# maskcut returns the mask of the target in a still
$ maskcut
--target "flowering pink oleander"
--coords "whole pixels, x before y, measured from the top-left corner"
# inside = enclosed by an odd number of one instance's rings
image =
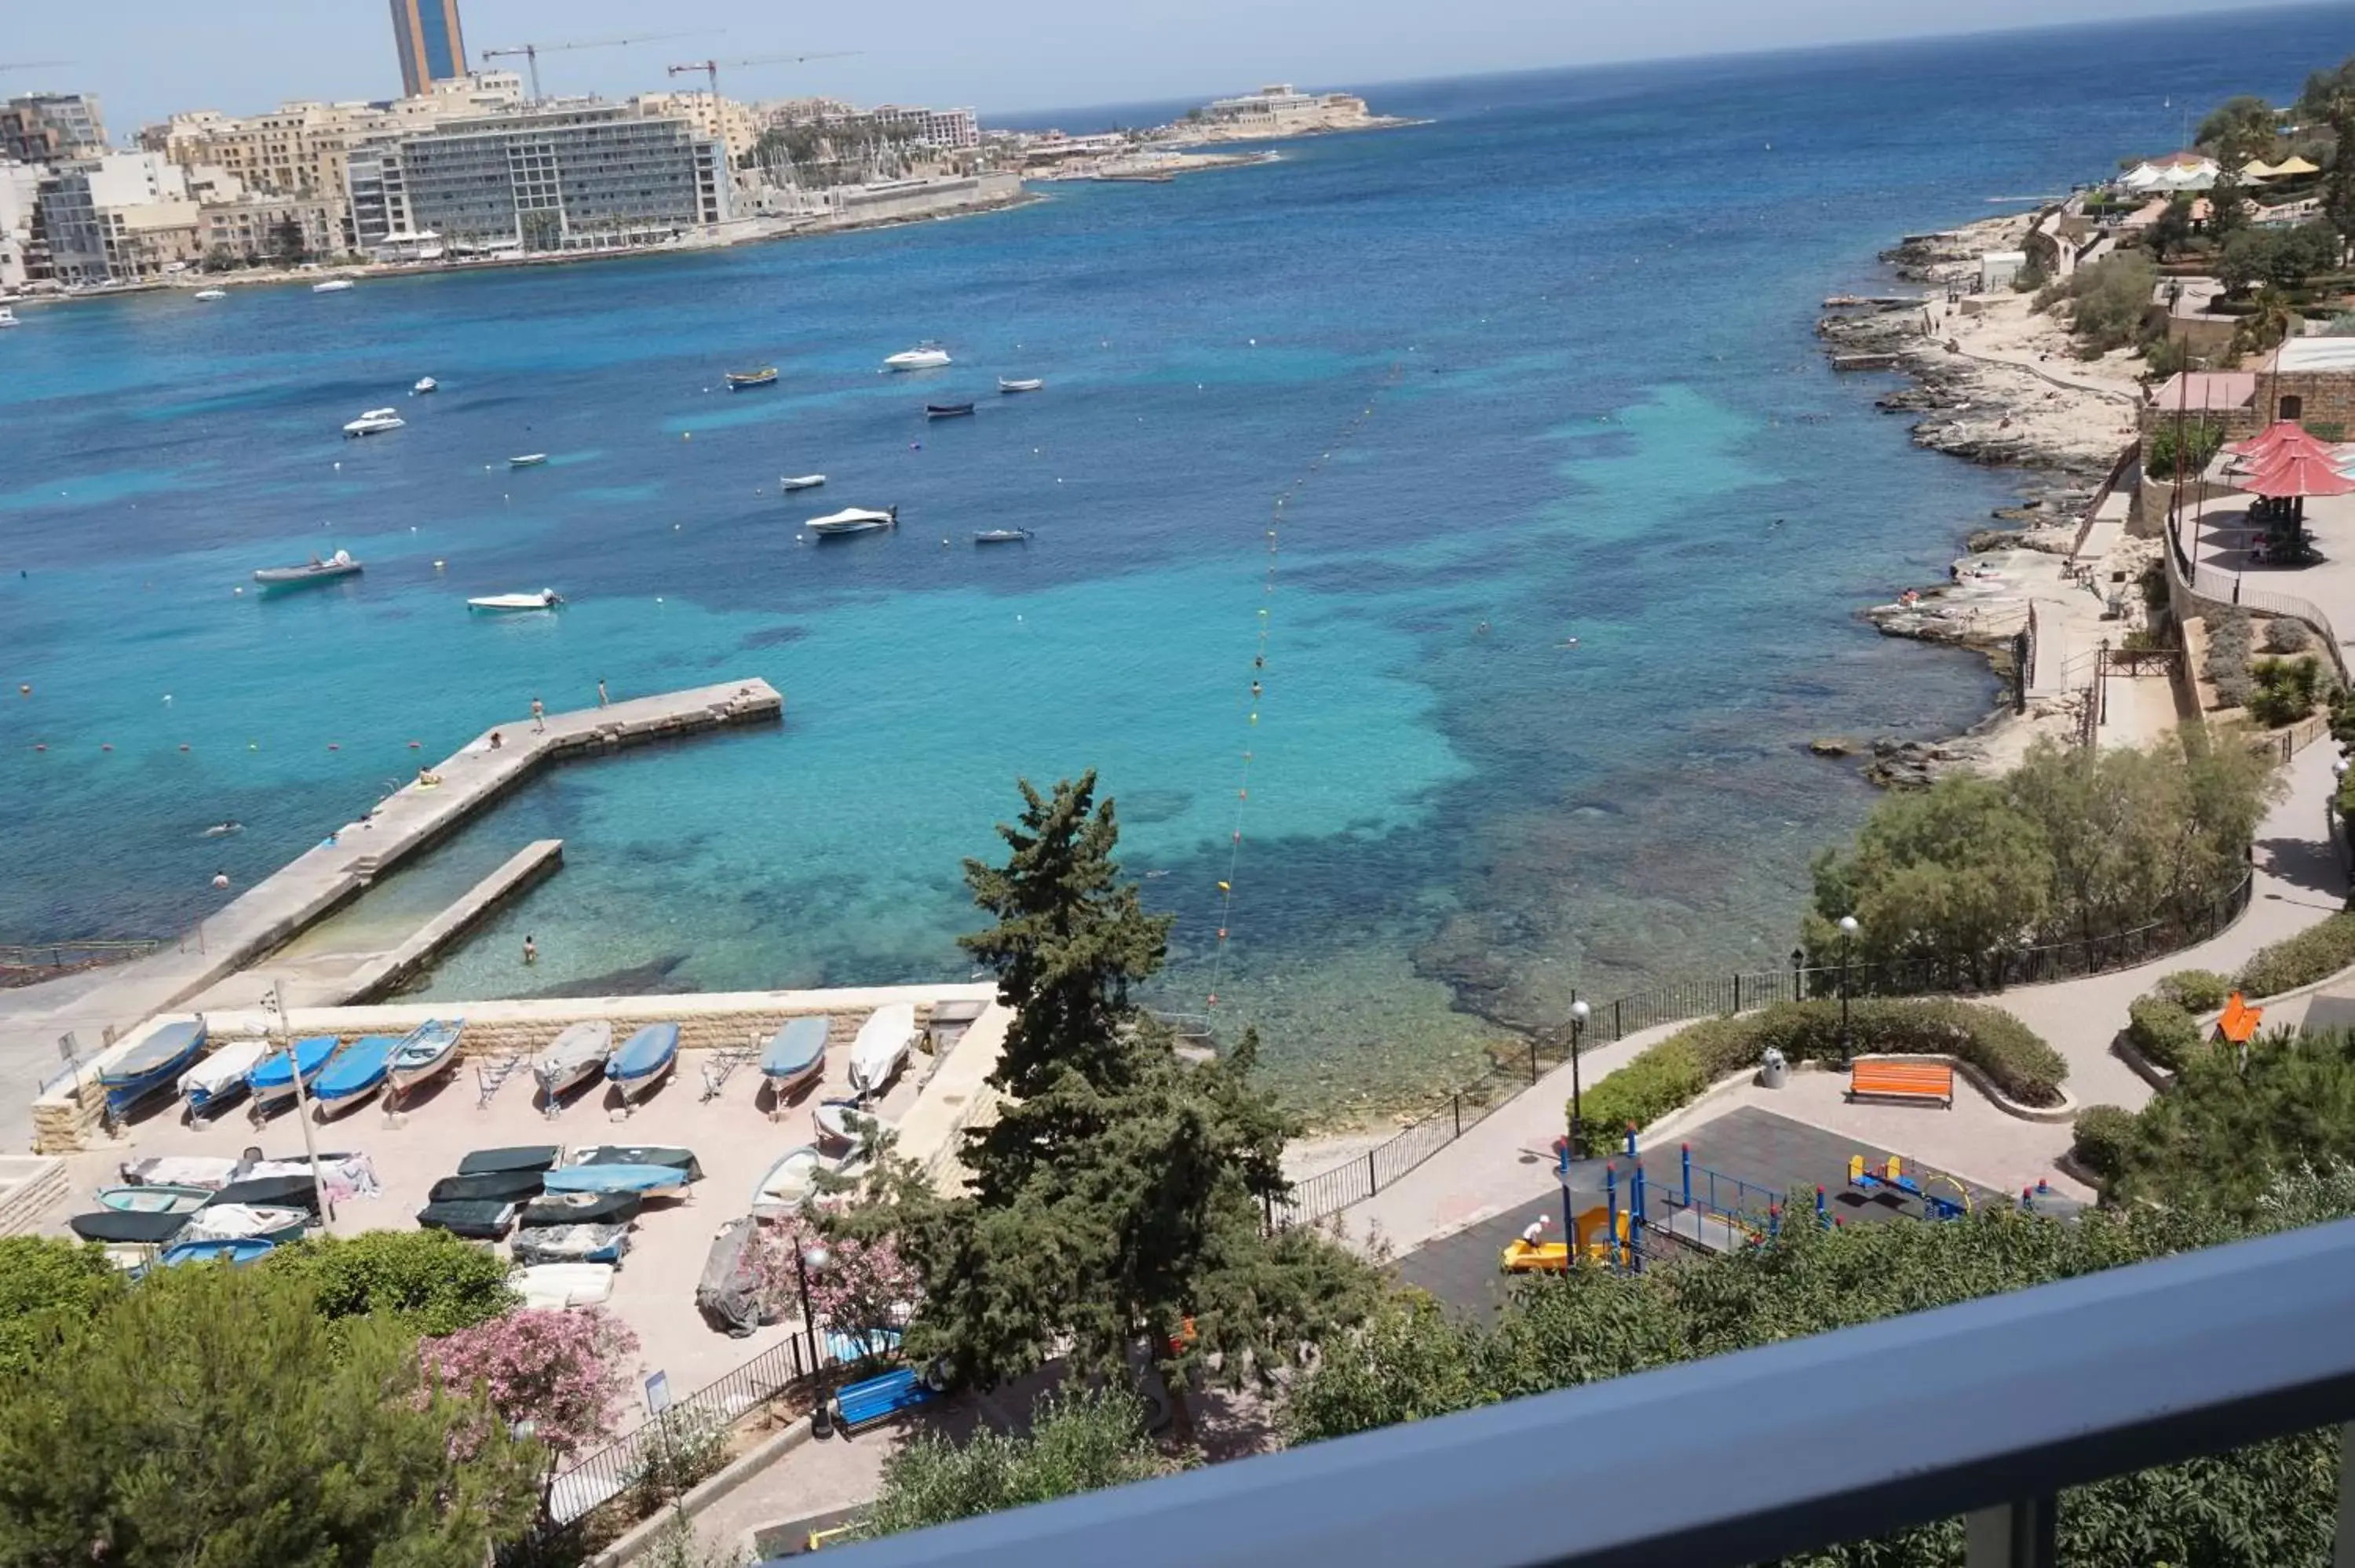
[[[541,1441],[559,1453],[575,1453],[610,1437],[629,1390],[639,1340],[626,1326],[602,1308],[576,1309],[517,1309],[445,1337],[423,1340],[420,1351],[428,1374],[445,1386],[462,1389],[480,1383],[501,1419],[511,1426],[528,1420]]]

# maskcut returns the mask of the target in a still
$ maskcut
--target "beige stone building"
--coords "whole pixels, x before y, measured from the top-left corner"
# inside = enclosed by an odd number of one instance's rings
[[[228,171],[255,193],[342,202],[348,199],[344,173],[353,149],[376,139],[433,127],[445,120],[499,112],[520,107],[523,99],[521,78],[502,70],[437,82],[426,93],[389,102],[291,102],[265,114],[233,118],[208,109],[181,114],[142,133],[142,144],[184,165],[211,164]]]
[[[638,95],[628,101],[634,110],[648,116],[686,120],[699,138],[723,143],[731,164],[741,164],[750,154],[762,130],[762,122],[752,106],[708,91],[674,91]]]
[[[252,193],[229,200],[205,203],[200,209],[199,225],[203,252],[208,259],[224,249],[245,262],[286,261],[338,257],[353,252],[348,205],[337,200]]]

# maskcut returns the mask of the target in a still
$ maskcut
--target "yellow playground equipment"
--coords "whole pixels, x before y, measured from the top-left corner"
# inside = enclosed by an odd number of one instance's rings
[[[1611,1262],[1606,1239],[1612,1233],[1611,1210],[1598,1204],[1574,1216],[1576,1234],[1572,1242],[1531,1240],[1528,1234],[1511,1241],[1500,1253],[1500,1270],[1509,1274],[1566,1271],[1573,1245],[1583,1258],[1600,1265]],[[1629,1240],[1629,1213],[1623,1208],[1616,1212],[1615,1234],[1623,1254]],[[1550,1216],[1541,1216],[1530,1230],[1541,1231],[1551,1226]]]
[[[1929,1218],[1954,1219],[1972,1213],[1973,1203],[1969,1190],[1956,1179],[1936,1171],[1916,1170],[1909,1174],[1897,1156],[1891,1155],[1880,1168],[1870,1167],[1861,1154],[1851,1157],[1849,1169],[1849,1184],[1867,1191],[1888,1189],[1921,1201]],[[1928,1190],[1933,1183],[1943,1183],[1954,1190],[1955,1197],[1949,1198]]]

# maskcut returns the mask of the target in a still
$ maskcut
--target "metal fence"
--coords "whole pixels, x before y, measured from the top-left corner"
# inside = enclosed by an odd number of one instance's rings
[[[1838,996],[1844,986],[1854,996],[1971,995],[2132,967],[2206,941],[2227,928],[2246,910],[2254,890],[2253,871],[2222,897],[2126,930],[1981,955],[1939,956],[1870,964],[1808,963],[1803,951],[1785,969],[1692,977],[1593,1004],[1578,1041],[1582,1049],[1612,1044],[1646,1030],[1803,999]],[[1472,1085],[1457,1089],[1389,1140],[1341,1164],[1294,1183],[1286,1198],[1268,1201],[1264,1214],[1269,1228],[1315,1223],[1372,1196],[1476,1126],[1491,1110],[1567,1059],[1572,1039],[1567,1025],[1533,1035],[1522,1050]]]
[[[144,956],[165,945],[161,939],[91,939],[26,945],[0,945],[0,968],[64,968],[91,962],[107,962]]]

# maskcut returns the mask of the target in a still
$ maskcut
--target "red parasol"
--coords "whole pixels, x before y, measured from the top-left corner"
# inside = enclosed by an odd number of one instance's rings
[[[2307,451],[2286,448],[2261,463],[2255,473],[2238,482],[2238,488],[2254,494],[2273,498],[2339,496],[2355,493],[2355,481],[2339,473],[2326,450]]]
[[[2231,448],[2237,455],[2253,461],[2261,466],[2283,450],[2305,451],[2327,457],[2329,450],[2295,420],[2279,420],[2255,436]]]

